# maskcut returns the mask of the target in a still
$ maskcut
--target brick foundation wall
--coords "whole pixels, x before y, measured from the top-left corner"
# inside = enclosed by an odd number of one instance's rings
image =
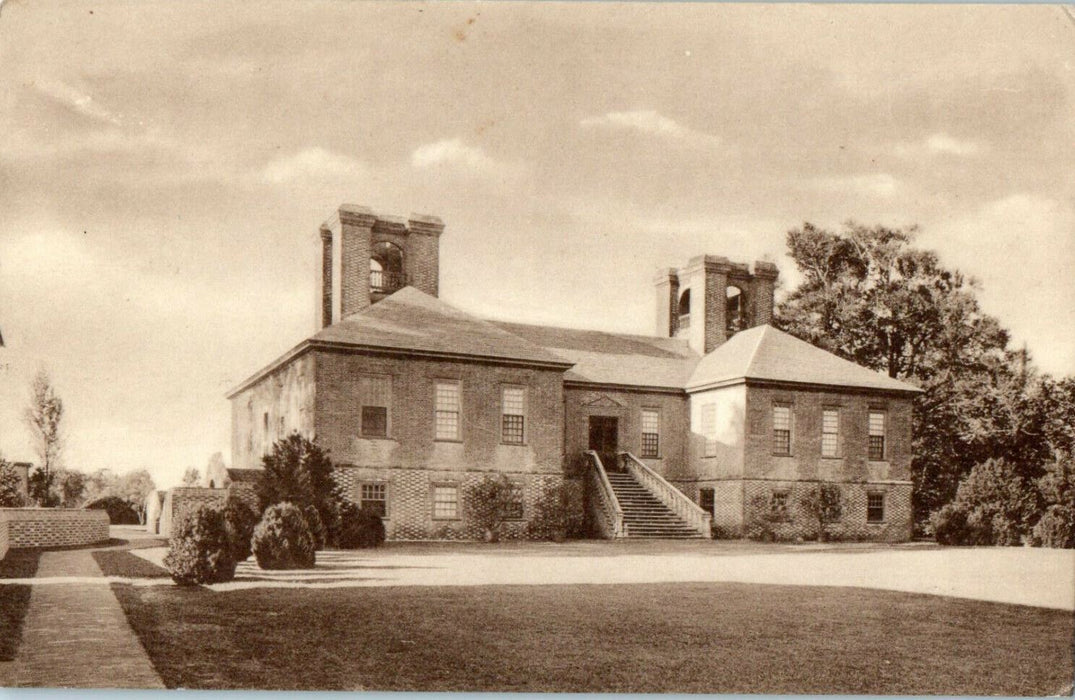
[[[356,503],[360,503],[360,484],[365,483],[382,483],[386,485],[387,512],[384,520],[387,538],[391,540],[476,540],[484,537],[481,528],[468,517],[467,490],[492,472],[370,468],[337,466],[334,474],[343,491],[343,496]],[[520,486],[523,492],[523,519],[504,522],[499,536],[506,540],[526,538],[526,523],[533,517],[537,504],[546,490],[560,484],[563,480],[562,474],[506,473],[508,478]],[[454,519],[434,519],[433,514],[433,489],[434,485],[454,485],[458,490],[458,517]]]
[[[0,547],[13,549],[24,548],[77,546],[107,541],[109,537],[109,518],[104,510],[23,508],[25,509],[0,509],[0,529],[4,533],[0,538]]]
[[[843,492],[843,513],[840,521],[827,526],[828,535],[838,539],[896,542],[908,541],[912,534],[911,483],[838,483]],[[744,508],[743,523],[747,524],[760,515],[758,508],[767,508],[773,491],[785,491],[788,495],[788,520],[773,525],[774,533],[781,539],[791,540],[817,536],[817,523],[809,520],[798,508],[797,501],[806,489],[813,487],[815,483],[796,481],[770,481],[746,480],[742,486]],[[884,495],[884,520],[878,523],[867,523],[867,496],[875,493]]]
[[[179,520],[203,505],[215,507],[223,507],[228,493],[227,489],[214,489],[198,487],[178,487],[170,490],[166,495],[160,518],[159,534],[166,537],[170,537],[174,526]]]

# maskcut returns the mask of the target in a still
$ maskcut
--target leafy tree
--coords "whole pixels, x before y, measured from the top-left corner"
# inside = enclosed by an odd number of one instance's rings
[[[1031,540],[1033,544],[1050,547],[1075,548],[1075,462],[1070,453],[1064,452],[1046,467],[1046,473],[1037,483],[1046,510],[1034,527]]]
[[[300,510],[309,504],[317,509],[323,523],[335,522],[336,516],[336,505],[341,499],[340,491],[333,476],[333,466],[327,455],[320,447],[297,432],[273,443],[272,452],[263,458],[264,469],[255,487],[261,512],[272,505],[285,502],[295,504]]]
[[[0,457],[0,507],[20,507],[25,505],[25,501],[22,489],[21,478],[13,465]]]
[[[1012,465],[1002,459],[990,459],[974,467],[968,476],[959,485],[955,499],[935,513],[932,520],[938,541],[944,544],[983,545],[1019,545],[1030,533],[1031,527],[1041,511],[1038,491],[1022,477]]]
[[[182,485],[190,487],[198,485],[200,478],[200,474],[197,468],[193,467],[188,467],[184,473],[182,480]]]
[[[59,500],[52,492],[54,480],[52,470],[58,467],[63,445],[63,437],[61,423],[64,411],[63,402],[56,392],[46,370],[40,370],[32,380],[30,403],[24,413],[24,421],[30,432],[39,460],[30,479],[30,496],[41,506],[58,506]]]
[[[817,524],[819,541],[824,542],[828,539],[827,526],[839,521],[843,515],[844,501],[843,491],[837,484],[816,484],[800,493],[798,500],[798,506],[806,517]]]
[[[483,530],[486,541],[495,542],[499,540],[500,529],[504,521],[510,517],[513,509],[518,508],[518,491],[514,484],[503,474],[494,475],[486,474],[481,481],[468,485],[464,499],[468,514]]]
[[[146,469],[141,469],[126,473],[119,478],[115,488],[116,495],[127,501],[138,515],[139,523],[144,525],[146,512],[146,500],[150,492],[156,489],[154,481]]]
[[[56,469],[53,473],[54,477],[53,490],[55,496],[59,499],[61,507],[68,508],[79,508],[85,502],[84,495],[86,488],[86,475],[79,471],[64,469]]]
[[[982,312],[975,297],[977,283],[942,265],[935,253],[912,247],[916,228],[898,229],[849,223],[838,233],[808,224],[787,233],[788,249],[804,279],[778,306],[774,322],[784,330],[854,362],[920,386],[926,392],[915,400],[913,425],[915,454],[912,471],[916,520],[924,523],[930,512],[952,499],[960,481],[974,465],[992,458],[1009,458],[1032,478],[1040,468],[1043,455],[1030,432],[1025,432],[1023,404],[1029,376],[1019,354],[1008,351],[1008,334],[995,319]]]

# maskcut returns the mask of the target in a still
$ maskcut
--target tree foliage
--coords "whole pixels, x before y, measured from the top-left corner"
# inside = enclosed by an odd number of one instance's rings
[[[339,488],[333,476],[333,466],[326,453],[317,444],[295,432],[273,444],[272,452],[263,458],[264,469],[256,485],[259,506],[262,511],[274,504],[288,502],[302,509],[309,505],[317,509],[323,523],[335,522],[336,506],[341,499]]]
[[[22,489],[21,478],[13,465],[0,457],[0,507],[20,507],[26,505]]]
[[[188,487],[197,486],[201,478],[199,470],[194,467],[188,467],[185,471],[182,478],[182,485]]]
[[[518,501],[517,496],[518,490],[505,474],[486,474],[480,481],[469,485],[466,489],[464,501],[469,516],[483,529],[486,541],[498,542],[502,523],[511,516],[512,509],[517,507]]]
[[[1056,451],[1075,443],[1075,388],[1071,379],[1058,381],[1036,375],[1027,353],[1008,349],[1009,335],[996,319],[982,312],[976,299],[977,283],[942,265],[935,253],[913,247],[915,228],[869,227],[850,222],[839,233],[808,224],[787,233],[788,250],[804,280],[778,306],[774,322],[784,330],[847,359],[921,387],[925,392],[915,399],[913,427],[915,457],[912,465],[913,497],[916,520],[921,526],[933,511],[954,498],[960,483],[975,465],[1001,458],[1024,481],[1037,478]]]
[[[49,375],[45,370],[39,370],[31,382],[30,401],[24,413],[24,421],[30,432],[33,444],[39,460],[30,476],[30,497],[42,506],[57,506],[60,500],[52,491],[54,480],[52,472],[58,466],[63,447],[62,421],[64,410],[63,401],[56,392]]]
[[[824,483],[819,483],[805,489],[798,496],[798,507],[808,519],[817,524],[818,534],[818,540],[822,542],[827,541],[828,537],[827,527],[831,524],[837,522],[842,518],[844,506],[844,496],[841,488],[838,484]]]

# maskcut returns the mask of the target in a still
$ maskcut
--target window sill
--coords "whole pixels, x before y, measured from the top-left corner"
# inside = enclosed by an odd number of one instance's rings
[[[777,457],[791,457],[794,455],[790,452],[786,453],[779,453],[773,452],[770,456]]]
[[[359,436],[361,439],[368,440],[395,441],[394,437],[386,435],[372,435],[360,434]]]
[[[869,526],[883,526],[887,524],[887,521],[881,520],[883,521],[867,521],[866,525]]]
[[[528,442],[507,442],[501,441],[500,444],[501,446],[512,447],[524,447],[528,446]]]
[[[455,517],[437,517],[435,516],[430,519],[437,522],[457,522],[461,521],[461,518],[457,516]]]
[[[434,442],[438,443],[461,444],[464,440],[460,439],[438,438],[434,438]]]
[[[839,461],[844,459],[843,456],[830,456],[822,455],[820,459],[834,461]]]
[[[654,455],[648,456],[644,455],[640,455],[640,459],[647,460],[662,460],[665,458],[660,455]]]

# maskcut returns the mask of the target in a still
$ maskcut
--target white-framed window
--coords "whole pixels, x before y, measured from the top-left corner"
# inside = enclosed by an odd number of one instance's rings
[[[360,378],[361,423],[360,428],[360,434],[364,437],[387,437],[389,433],[389,415],[391,403],[391,375],[367,375]]]
[[[773,453],[779,455],[790,455],[791,451],[791,407],[786,404],[774,404],[773,409]]]
[[[457,486],[449,484],[433,485],[433,519],[458,519],[458,490]]]
[[[701,412],[701,430],[704,437],[704,457],[715,457],[717,452],[717,407],[715,403],[707,403],[702,405]]]
[[[660,449],[660,413],[658,408],[643,408],[641,416],[641,456],[644,458],[655,458],[659,457]]]
[[[885,516],[885,497],[883,493],[869,493],[867,496],[867,523],[880,523],[884,522]]]
[[[827,408],[822,410],[821,443],[821,453],[823,457],[838,457],[839,453],[839,435],[840,413],[838,408]]]
[[[384,483],[364,483],[360,485],[360,500],[359,504],[362,509],[370,510],[382,518],[387,517],[387,485]]]
[[[525,443],[526,431],[527,391],[525,387],[517,386],[502,386],[502,406],[501,441],[506,444],[520,445]]]
[[[458,381],[441,380],[436,382],[435,391],[435,440],[459,441],[461,437],[460,412],[461,404],[461,387]]]
[[[868,420],[868,459],[872,461],[883,461],[885,457],[886,415],[884,411],[876,410],[870,410]]]

